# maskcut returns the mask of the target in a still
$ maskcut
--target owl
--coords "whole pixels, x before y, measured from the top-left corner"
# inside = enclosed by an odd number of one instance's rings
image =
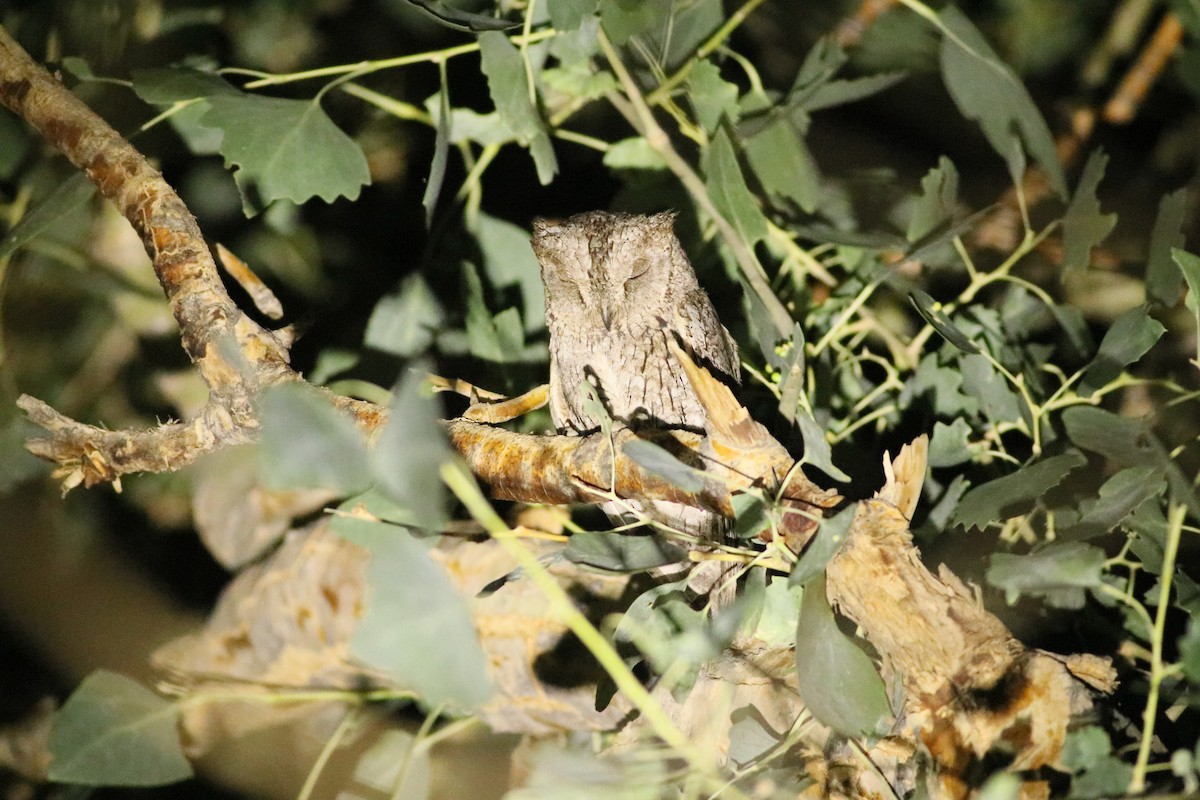
[[[705,416],[682,368],[668,348],[668,336],[678,336],[698,362],[737,383],[740,371],[736,344],[719,320],[673,230],[674,212],[646,216],[596,211],[575,215],[564,221],[536,220],[531,243],[543,276],[551,353],[549,403],[553,424],[562,434],[582,434],[597,430],[600,421],[585,407],[584,380],[591,383],[613,420],[633,427],[648,425],[704,431]],[[659,502],[655,516],[690,533],[711,534],[719,528],[717,518],[706,512]]]

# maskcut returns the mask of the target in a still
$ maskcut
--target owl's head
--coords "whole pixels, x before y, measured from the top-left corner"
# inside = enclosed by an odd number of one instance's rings
[[[575,215],[564,221],[534,220],[532,246],[540,265],[545,286],[548,316],[557,319],[573,318],[580,326],[594,320],[608,330],[643,327],[669,307],[680,280],[694,279],[673,230],[675,212],[665,212],[647,216],[596,211]]]

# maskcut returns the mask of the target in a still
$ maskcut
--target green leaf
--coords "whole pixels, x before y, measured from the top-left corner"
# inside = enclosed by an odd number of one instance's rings
[[[449,120],[448,142],[457,145],[472,141],[483,146],[502,144],[515,140],[515,134],[497,112],[482,114],[469,108],[450,108],[449,113]],[[440,120],[440,92],[429,97],[425,102],[425,107],[436,124]]]
[[[968,462],[975,456],[977,448],[970,443],[971,426],[961,417],[957,417],[948,425],[939,420],[935,422],[928,452],[928,462],[930,467],[948,467]]]
[[[619,533],[609,532],[583,531],[569,537],[563,556],[572,562],[616,573],[628,573],[641,572],[665,565],[679,563],[687,560],[686,551],[654,535],[623,532]]]
[[[92,786],[160,786],[191,778],[193,771],[183,753],[178,730],[178,707],[128,678],[111,672],[102,670],[89,674],[54,717],[49,740],[49,749],[52,756],[48,776],[51,781]]]
[[[533,747],[532,767],[523,785],[504,794],[505,800],[656,800],[663,797],[668,782],[665,760],[652,758],[639,758],[633,753],[609,753],[598,755],[583,747],[567,748],[547,740]]]
[[[1146,438],[1149,432],[1142,421],[1123,417],[1106,410],[1089,406],[1074,406],[1064,411],[1062,417],[1067,435],[1071,442],[1083,449],[1100,454],[1121,465],[1156,464],[1158,460],[1147,443]]]
[[[1178,645],[1180,657],[1180,663],[1184,674],[1193,685],[1200,685],[1200,618],[1193,617],[1189,622],[1188,627],[1184,635],[1180,637]]]
[[[1070,202],[1063,219],[1063,267],[1065,271],[1083,270],[1090,264],[1090,251],[1107,237],[1117,222],[1117,214],[1102,214],[1096,192],[1098,186],[1103,177],[1108,157],[1098,149],[1091,153],[1082,172],[1077,189]]]
[[[1148,316],[1147,306],[1143,305],[1129,310],[1116,319],[1103,338],[1095,357],[1086,370],[1077,390],[1080,397],[1089,397],[1097,390],[1105,386],[1118,377],[1126,366],[1140,359],[1159,339],[1165,331],[1164,325]]]
[[[331,522],[336,533],[371,550],[371,560],[368,569],[365,614],[357,626],[350,644],[351,655],[369,665],[385,671],[402,686],[415,691],[430,708],[445,703],[459,711],[471,711],[489,700],[493,692],[486,670],[486,658],[476,633],[466,599],[451,585],[443,567],[432,560],[426,547],[400,527],[340,515]]]
[[[1110,797],[1121,794],[1129,784],[1132,776],[1132,766],[1115,756],[1107,756],[1092,768],[1072,779],[1070,797],[1079,800],[1090,800]]]
[[[261,435],[259,452],[264,486],[275,489],[311,488],[322,487],[346,493],[360,491],[370,482],[364,436],[347,415],[341,413],[314,389],[303,383],[289,383],[270,387],[264,392],[260,402]]]
[[[913,243],[923,239],[940,227],[953,221],[957,202],[959,179],[957,171],[950,159],[945,156],[941,156],[936,167],[932,169],[921,181],[921,194],[913,209],[906,234],[907,241]]]
[[[468,12],[453,7],[439,0],[406,0],[409,4],[417,7],[446,27],[459,31],[466,32],[498,31],[512,29],[521,25],[520,21],[510,21],[486,15]]]
[[[1037,500],[1060,482],[1074,469],[1086,463],[1086,458],[1077,452],[1068,452],[1024,466],[1015,472],[971,489],[962,499],[952,518],[954,524],[982,530],[994,522],[1018,516],[1028,512]]]
[[[729,731],[729,742],[727,757],[730,764],[741,770],[752,764],[775,748],[782,741],[782,735],[771,730],[766,723],[762,713],[751,704],[733,711],[730,717],[732,724]],[[795,630],[794,620],[788,631],[789,637]]]
[[[610,72],[599,71],[586,59],[576,61],[572,61],[555,68],[549,68],[542,71],[541,80],[548,87],[565,95],[584,100],[593,100],[619,88],[618,82]]]
[[[549,137],[532,99],[527,75],[521,54],[505,35],[497,32],[484,32],[478,38],[482,61],[482,69],[488,80],[489,91],[498,113],[522,145],[527,146],[534,158],[540,183],[547,185],[557,171],[557,164]]]
[[[770,645],[783,647],[793,644],[800,611],[801,601],[805,589],[784,576],[774,576],[765,588],[763,607],[757,625],[754,630],[754,637]]]
[[[1103,549],[1079,542],[1054,542],[1029,555],[993,554],[986,575],[988,582],[1004,590],[1010,604],[1021,594],[1044,595],[1050,604],[1062,608],[1081,608],[1085,601],[1084,589],[1100,586],[1106,556]]]
[[[735,228],[750,248],[767,237],[767,222],[747,186],[727,131],[723,128],[717,131],[703,157],[704,169],[708,193],[718,211]]]
[[[436,332],[444,323],[444,311],[421,274],[413,273],[404,278],[397,292],[383,297],[375,306],[368,321],[363,343],[368,347],[404,358],[408,358],[423,352],[432,344]]]
[[[548,0],[548,10],[552,26],[557,31],[564,32],[573,30],[579,27],[585,17],[595,14],[598,8],[599,0]]]
[[[1022,145],[1042,167],[1054,191],[1064,198],[1068,195],[1066,182],[1051,133],[1028,92],[1013,71],[997,57],[978,30],[956,6],[947,6],[939,18],[953,36],[944,36],[941,47],[941,68],[943,79],[952,98],[964,116],[978,121],[985,136],[996,152],[1007,160],[1013,183],[1020,183],[1025,159],[1020,156]]]
[[[731,501],[735,515],[734,525],[728,536],[734,539],[748,539],[756,536],[764,530],[769,528],[771,521],[766,504],[761,496],[755,493],[747,492],[733,495]]]
[[[987,417],[995,424],[1014,422],[1022,417],[1027,410],[1019,396],[1011,389],[1007,380],[987,357],[981,354],[961,356],[960,360],[963,379],[963,389],[970,395],[978,399],[981,407]]]
[[[910,301],[919,313],[938,333],[955,347],[964,353],[970,354],[979,353],[980,349],[960,330],[940,308],[938,303],[927,293],[919,289],[913,289],[909,295]]]
[[[644,439],[635,439],[624,444],[621,452],[645,470],[661,478],[674,486],[688,492],[700,492],[704,487],[704,476],[703,472],[685,464],[659,445]]]
[[[1200,328],[1200,257],[1178,248],[1172,248],[1171,252],[1172,258],[1180,270],[1187,285],[1187,293],[1185,297],[1185,305],[1192,312],[1196,322],[1198,331]]]
[[[651,147],[648,141],[643,137],[634,137],[615,142],[606,151],[603,157],[603,164],[610,169],[664,170],[667,166],[661,155]]]
[[[74,213],[95,195],[96,187],[83,172],[77,172],[64,180],[28,210],[16,225],[9,230],[0,245],[0,259],[6,259],[23,246]]]
[[[545,329],[545,310],[544,291],[539,264],[529,244],[529,231],[480,211],[475,218],[472,231],[481,252],[483,271],[492,287],[501,291],[514,286],[518,288],[521,296],[521,310],[527,334]]]
[[[1099,726],[1091,725],[1075,730],[1068,731],[1063,742],[1061,757],[1062,765],[1074,772],[1089,769],[1098,764],[1112,752],[1112,744],[1107,732]]]
[[[688,97],[695,110],[697,120],[708,134],[714,132],[723,118],[736,123],[738,112],[738,89],[736,85],[721,78],[719,68],[709,60],[703,60],[694,64],[688,75]]]
[[[832,448],[825,436],[825,432],[812,416],[806,412],[798,409],[794,421],[799,428],[804,442],[803,462],[810,464],[819,469],[832,479],[841,482],[846,482],[850,480],[849,476],[832,462]]]
[[[427,392],[423,369],[413,368],[405,374],[394,392],[387,423],[370,452],[370,467],[378,488],[402,507],[411,511],[418,524],[425,529],[436,529],[443,525],[448,515],[448,495],[439,473],[441,465],[451,456],[441,425],[437,402]]]
[[[145,102],[154,105],[171,105],[177,102],[220,95],[239,96],[243,93],[217,74],[185,66],[175,66],[137,70],[132,71],[132,87],[136,95]]]
[[[1162,468],[1146,465],[1124,468],[1108,479],[1100,488],[1097,497],[1081,504],[1079,520],[1071,525],[1059,526],[1058,540],[1076,540],[1104,535],[1123,523],[1143,502],[1167,488]]]
[[[825,579],[823,575],[805,588],[796,631],[796,657],[798,688],[805,705],[817,720],[847,737],[855,737],[873,732],[890,711],[883,682],[870,659],[860,648],[840,631],[826,597]]]
[[[670,16],[672,3],[644,2],[630,2],[630,0],[599,0],[599,11],[601,22],[605,32],[614,45],[621,46],[627,43],[633,36],[652,34],[662,29]]]
[[[1145,280],[1148,301],[1171,308],[1178,302],[1183,277],[1172,260],[1172,250],[1184,246],[1185,238],[1182,230],[1187,206],[1187,188],[1182,188],[1161,198],[1151,235]]]
[[[767,122],[743,140],[743,149],[750,167],[761,186],[770,195],[793,202],[806,213],[813,213],[820,204],[821,190],[819,169],[804,140],[802,132],[787,115],[771,111]]]
[[[895,85],[908,76],[905,72],[892,72],[865,76],[851,79],[831,80],[821,83],[798,105],[806,111],[810,112],[858,101],[883,91]]]
[[[789,578],[789,586],[808,586],[815,577],[823,575],[826,564],[845,540],[856,511],[856,505],[850,505],[833,516],[821,520],[817,531],[792,569]]]
[[[217,94],[208,98],[209,109],[202,118],[202,124],[224,131],[221,150],[227,167],[236,168],[234,175],[243,197],[243,205],[248,217],[273,201],[284,199],[300,205],[316,195],[329,203],[340,197],[356,200],[362,187],[371,182],[368,165],[361,147],[335,125],[317,102],[240,94]]]
[[[1022,783],[1016,774],[1005,772],[997,772],[987,779],[976,796],[976,800],[1019,800],[1021,796]]]
[[[445,176],[448,161],[450,110],[444,63],[440,71],[442,83],[439,95],[439,112],[437,116],[434,148],[425,190],[422,197],[422,205],[424,209],[426,228],[431,227],[433,215]]]
[[[518,363],[525,360],[524,329],[516,309],[510,308],[492,316],[485,303],[482,283],[474,264],[464,263],[464,276],[467,298],[466,333],[471,354],[478,358],[497,363]]]

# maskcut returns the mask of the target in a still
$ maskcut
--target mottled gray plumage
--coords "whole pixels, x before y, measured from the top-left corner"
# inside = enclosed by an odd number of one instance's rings
[[[702,431],[705,416],[680,365],[668,349],[666,337],[676,334],[700,363],[737,382],[740,373],[736,345],[718,318],[673,230],[674,212],[646,216],[589,211],[562,221],[535,220],[532,243],[545,283],[546,315],[550,336],[550,410],[554,424],[561,433],[576,434],[595,430],[600,422],[584,408],[583,380],[592,382],[613,419],[634,427],[645,424]],[[660,520],[695,533],[714,534],[719,528],[712,514],[671,504],[655,504]]]

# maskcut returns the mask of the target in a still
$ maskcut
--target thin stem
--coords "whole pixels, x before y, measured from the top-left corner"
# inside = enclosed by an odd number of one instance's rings
[[[738,9],[696,50],[695,54],[672,75],[661,83],[646,99],[651,106],[657,105],[680,84],[687,79],[691,69],[698,61],[702,60],[718,49],[764,0],[749,0]]]
[[[356,707],[349,709],[325,744],[310,770],[300,791],[297,796],[297,800],[308,800],[312,793],[321,774],[332,755],[348,731],[357,720],[361,712],[361,708]]]
[[[430,710],[415,735],[412,744],[407,748],[400,766],[391,796],[391,800],[399,800],[411,767],[421,744],[429,734],[433,726],[444,708],[445,704],[443,703]]]
[[[1149,690],[1143,715],[1143,729],[1137,757],[1128,789],[1131,794],[1139,794],[1144,791],[1146,773],[1152,744],[1159,700],[1160,685],[1164,678],[1163,645],[1167,612],[1170,604],[1170,597],[1176,561],[1187,506],[1181,505],[1170,507],[1167,536],[1164,550],[1158,602],[1153,628],[1149,682]]]

